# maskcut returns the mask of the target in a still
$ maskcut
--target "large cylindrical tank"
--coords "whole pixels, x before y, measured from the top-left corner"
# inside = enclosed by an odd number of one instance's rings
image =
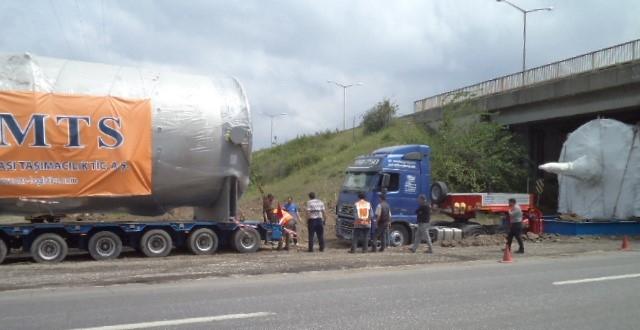
[[[640,140],[639,127],[630,125],[612,119],[596,119],[584,124],[569,135],[563,146],[559,161],[541,165],[539,169],[558,174],[559,192],[559,213],[574,214],[587,219],[628,219],[640,216]]]
[[[201,214],[217,214],[215,210],[233,208],[236,199],[249,183],[249,165],[251,149],[251,126],[249,105],[242,86],[236,79],[229,77],[213,77],[167,72],[144,68],[119,66],[42,57],[25,54],[0,54],[0,92],[13,91],[99,96],[110,96],[128,99],[147,99],[151,100],[152,158],[152,187],[150,195],[109,197],[99,196],[68,198],[32,198],[28,196],[0,199],[0,214],[67,213],[101,211],[121,211],[139,215],[158,215],[178,206],[193,206],[202,210]]]

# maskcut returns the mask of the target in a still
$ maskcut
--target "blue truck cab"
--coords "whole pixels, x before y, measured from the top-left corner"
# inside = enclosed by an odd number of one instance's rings
[[[340,191],[337,206],[336,234],[339,240],[351,240],[353,231],[354,213],[354,203],[358,200],[357,196],[359,192],[364,192],[374,209],[379,204],[379,193],[386,191],[387,200],[390,205],[392,217],[390,237],[392,247],[411,243],[413,228],[417,222],[415,211],[417,207],[417,198],[421,194],[428,196],[431,184],[430,147],[425,145],[401,145],[377,149],[369,155],[357,157],[347,169],[345,179]]]

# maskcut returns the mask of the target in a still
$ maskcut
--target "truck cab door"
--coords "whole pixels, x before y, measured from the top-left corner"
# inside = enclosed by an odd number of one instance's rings
[[[417,207],[417,198],[421,187],[418,173],[412,171],[410,172],[386,172],[381,181],[381,186],[384,190],[384,176],[388,174],[389,176],[389,182],[386,188],[387,200],[390,206],[393,221],[407,221],[413,223],[415,222],[415,210]]]

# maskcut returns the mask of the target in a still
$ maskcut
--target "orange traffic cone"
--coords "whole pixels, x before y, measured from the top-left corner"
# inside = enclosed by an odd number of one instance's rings
[[[628,237],[625,235],[623,238],[621,249],[621,250],[626,251],[630,251],[631,249],[630,244],[628,240]]]
[[[513,261],[512,254],[509,246],[505,244],[505,246],[503,258],[500,262],[503,263],[512,263]]]

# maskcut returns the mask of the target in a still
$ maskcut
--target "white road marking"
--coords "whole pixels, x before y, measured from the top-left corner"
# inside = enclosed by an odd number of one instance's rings
[[[610,276],[594,278],[590,278],[574,280],[560,281],[554,282],[551,284],[555,285],[559,285],[578,284],[605,281],[616,280],[634,278],[640,277],[640,273],[635,273],[637,274],[628,274],[624,275]]]
[[[237,314],[232,314],[215,316],[191,318],[171,320],[147,322],[115,325],[73,329],[71,330],[119,330],[140,329],[156,327],[161,327],[181,325],[197,323],[204,323],[216,321],[261,317],[275,315],[275,313],[267,312],[255,312],[257,313]]]

